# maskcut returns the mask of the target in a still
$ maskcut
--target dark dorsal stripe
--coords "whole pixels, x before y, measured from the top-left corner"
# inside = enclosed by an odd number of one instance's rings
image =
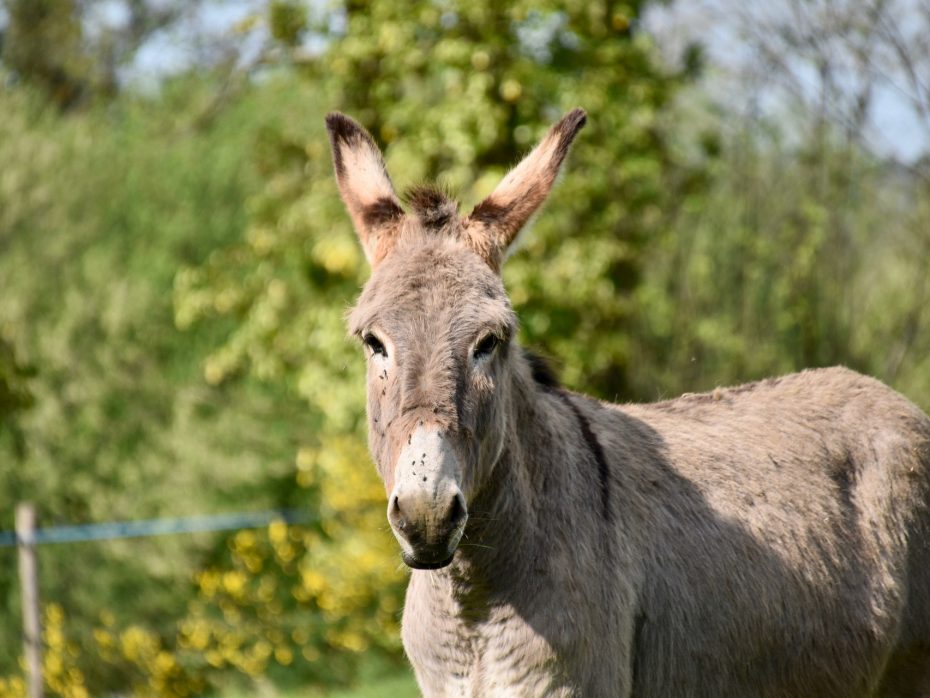
[[[575,415],[587,446],[594,456],[597,464],[601,493],[602,512],[605,520],[611,520],[609,500],[609,478],[607,462],[602,448],[591,428],[589,421],[571,399],[568,393],[560,389],[553,391],[572,411]]]
[[[555,374],[550,365],[541,357],[527,350],[523,350],[524,357],[530,366],[534,381],[546,391],[558,397],[574,413],[583,437],[597,464],[601,493],[601,500],[603,517],[607,520],[611,520],[610,506],[608,465],[601,445],[591,428],[589,420],[585,417],[566,391],[561,387]]]

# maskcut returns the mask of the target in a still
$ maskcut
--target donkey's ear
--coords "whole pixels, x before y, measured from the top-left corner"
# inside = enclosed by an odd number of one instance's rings
[[[369,133],[354,120],[338,112],[333,112],[326,116],[326,125],[330,140],[336,177],[341,195],[351,217],[369,262],[374,266],[384,257],[392,246],[404,214],[385,167],[381,153]]]
[[[551,128],[543,140],[515,167],[510,171],[492,193],[473,210],[465,220],[465,229],[468,240],[494,270],[498,270],[508,247],[529,219],[547,198],[571,143],[578,132],[584,126],[587,117],[584,109],[576,108],[570,112]]]

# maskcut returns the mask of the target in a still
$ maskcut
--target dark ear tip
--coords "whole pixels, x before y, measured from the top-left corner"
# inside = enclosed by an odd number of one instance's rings
[[[334,131],[339,130],[344,127],[347,122],[351,121],[350,118],[338,111],[328,112],[325,118],[326,127],[330,131]]]
[[[577,133],[587,122],[587,115],[584,109],[579,107],[572,110],[557,124],[556,128],[560,133],[569,137],[574,137]]]
[[[351,118],[339,112],[335,111],[327,114],[325,118],[326,127],[331,139],[335,142],[336,140],[347,141],[357,137],[368,138],[367,134],[363,127]]]
[[[586,111],[581,107],[577,107],[572,109],[567,116],[573,120],[577,121],[580,125],[584,125],[586,123],[587,117]]]

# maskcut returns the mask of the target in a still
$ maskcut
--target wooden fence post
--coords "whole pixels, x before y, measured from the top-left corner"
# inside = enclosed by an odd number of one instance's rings
[[[34,507],[28,503],[21,503],[16,507],[15,524],[17,540],[23,619],[24,654],[26,663],[28,694],[29,698],[43,698],[42,654],[42,644],[39,602],[35,536],[36,515]]]

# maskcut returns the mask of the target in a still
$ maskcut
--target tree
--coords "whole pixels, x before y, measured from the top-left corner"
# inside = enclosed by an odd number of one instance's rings
[[[741,379],[841,362],[886,380],[922,404],[930,402],[925,373],[927,284],[926,260],[930,254],[927,211],[930,93],[924,76],[930,69],[930,16],[925,3],[908,0],[778,2],[760,6],[710,0],[692,7],[691,22],[675,27],[688,38],[701,40],[710,63],[709,80],[692,93],[690,119],[716,121],[724,135],[722,154],[703,205],[686,207],[670,229],[669,253],[654,270],[669,293],[657,295],[666,335],[652,350],[680,352],[662,359],[671,375],[691,376],[691,381],[707,388],[735,373]],[[909,144],[881,123],[890,110],[909,124]],[[643,336],[662,336],[658,325]]]
[[[8,24],[3,35],[3,62],[21,79],[39,85],[61,109],[67,109],[76,103],[86,90],[87,67],[81,44],[82,30],[75,0],[5,0],[4,4],[8,15]]]
[[[28,387],[28,378],[34,373],[18,361],[10,343],[0,336],[0,444],[9,438],[13,457],[22,457],[25,448],[21,429],[17,420],[18,415],[33,404],[33,397]]]
[[[112,97],[119,88],[119,70],[131,62],[137,51],[155,32],[173,24],[202,4],[202,0],[193,3],[169,2],[152,2],[148,0],[123,0],[117,3],[108,3],[104,14],[123,18],[118,23],[105,22],[100,14],[95,14],[95,3],[84,0],[1,0],[6,13],[6,26],[2,28],[0,46],[3,65],[18,79],[41,90],[60,111],[68,111],[92,97]]]
[[[697,184],[699,178],[677,161],[665,134],[662,113],[684,76],[665,74],[655,65],[647,38],[634,32],[640,5],[579,2],[502,5],[493,3],[422,3],[400,7],[386,1],[346,5],[343,30],[327,16],[306,28],[326,35],[330,43],[324,54],[296,59],[298,69],[318,89],[318,104],[352,113],[383,143],[390,170],[407,182],[438,179],[459,195],[466,208],[478,201],[560,113],[579,103],[590,112],[589,126],[572,156],[571,172],[527,240],[527,250],[510,261],[507,273],[528,341],[558,356],[570,355],[566,341],[586,345],[585,369],[570,362],[564,367],[570,383],[612,396],[634,395],[624,331],[632,314],[630,290],[638,284],[644,249],[662,221],[662,206]],[[183,326],[212,314],[240,318],[229,338],[213,356],[212,378],[219,381],[245,370],[267,377],[302,377],[301,392],[323,411],[332,411],[333,380],[341,385],[346,373],[340,314],[366,272],[346,217],[337,206],[320,110],[268,138],[263,164],[271,183],[253,205],[253,218],[244,244],[225,250],[213,263],[179,275],[178,320]],[[343,424],[355,425],[358,405],[344,419]],[[599,330],[606,325],[616,329],[610,339]],[[325,339],[310,347],[306,336]]]
[[[274,542],[239,541],[227,562],[206,573],[204,593],[215,618],[223,618],[222,603],[247,606],[254,642],[246,656],[266,651],[282,617],[321,635],[317,650],[328,659],[306,669],[319,682],[321,666],[332,667],[334,680],[351,676],[352,652],[368,647],[397,652],[396,624],[403,581],[383,518],[381,486],[359,448],[364,442],[363,363],[359,349],[346,338],[343,316],[368,272],[336,189],[323,124],[325,111],[340,109],[359,119],[384,147],[388,167],[400,186],[436,179],[458,194],[466,209],[481,200],[556,118],[575,105],[587,108],[590,123],[575,145],[563,182],[505,270],[506,281],[522,321],[523,341],[560,360],[567,384],[611,398],[642,395],[641,367],[633,364],[634,293],[641,283],[645,258],[664,218],[662,210],[700,185],[700,175],[682,163],[670,144],[664,116],[685,74],[670,74],[657,67],[650,42],[636,30],[642,3],[572,1],[528,3],[375,0],[347,3],[333,14],[300,13],[298,3],[273,3],[271,34],[281,37],[285,62],[276,76],[285,91],[296,73],[314,97],[263,135],[258,164],[268,183],[250,203],[251,218],[239,243],[218,248],[205,263],[181,270],[176,280],[176,320],[181,328],[224,323],[230,330],[206,362],[205,379],[220,386],[248,374],[272,383],[293,385],[305,400],[316,426],[299,451],[297,482],[323,519],[320,531],[296,530],[281,542],[288,554],[276,555]],[[263,573],[276,564],[297,580],[278,585],[264,612],[258,600],[262,575],[250,571],[248,560]],[[219,652],[222,644],[206,607],[192,627],[215,629],[202,651]],[[310,54],[299,47],[311,35],[326,50]],[[244,575],[232,592],[221,587],[225,574]],[[284,657],[300,656],[299,648],[285,646]]]
[[[203,259],[213,247],[232,241],[246,222],[243,200],[260,182],[248,159],[255,131],[276,118],[257,91],[231,102],[209,128],[190,127],[219,87],[208,75],[165,82],[157,98],[123,94],[103,108],[95,104],[62,117],[35,89],[22,84],[0,93],[0,159],[5,163],[0,185],[0,371],[3,426],[0,435],[0,511],[11,513],[24,498],[36,502],[41,526],[251,510],[293,505],[293,465],[298,433],[309,428],[297,399],[279,386],[259,385],[254,379],[216,387],[203,384],[200,362],[217,337],[217,327],[181,333],[174,326],[172,288],[177,267]],[[223,537],[204,535],[39,547],[40,579],[44,602],[57,605],[63,632],[84,654],[76,664],[93,695],[125,691],[137,680],[144,686],[148,674],[118,653],[111,663],[101,660],[96,631],[135,637],[140,648],[159,641],[172,648],[189,600],[196,595],[195,571],[227,549]],[[1,549],[0,595],[9,601],[0,608],[0,676],[18,671],[19,621],[15,548]],[[33,407],[15,413],[18,442],[8,438],[9,408],[27,403]]]

